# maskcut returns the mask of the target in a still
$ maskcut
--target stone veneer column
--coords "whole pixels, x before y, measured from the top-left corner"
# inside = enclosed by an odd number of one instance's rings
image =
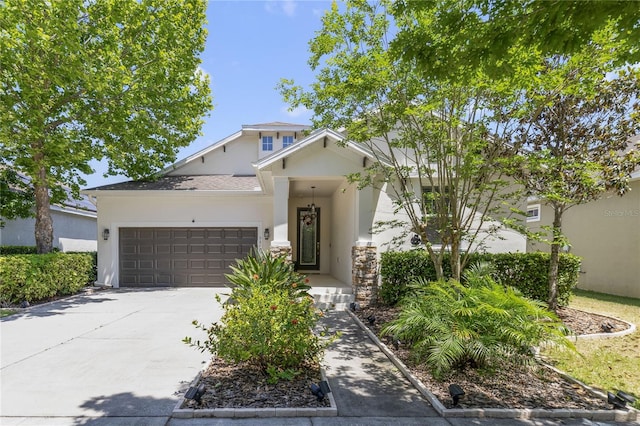
[[[377,250],[376,246],[370,245],[357,245],[352,247],[352,279],[355,295],[355,300],[362,307],[367,307],[377,304],[378,290],[377,257]]]
[[[275,257],[281,256],[285,258],[288,263],[292,263],[292,250],[291,246],[271,246],[270,249],[270,253]]]

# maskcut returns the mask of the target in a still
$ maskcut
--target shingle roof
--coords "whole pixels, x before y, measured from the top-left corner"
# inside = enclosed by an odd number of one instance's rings
[[[92,188],[85,190],[90,191],[98,190],[101,191],[135,191],[139,190],[152,191],[169,191],[173,190],[194,191],[259,191],[261,188],[258,180],[256,176],[237,175],[188,175],[184,176],[164,176],[154,181],[131,181]]]

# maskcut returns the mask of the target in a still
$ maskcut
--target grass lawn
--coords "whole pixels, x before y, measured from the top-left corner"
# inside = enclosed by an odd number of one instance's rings
[[[18,311],[16,311],[11,309],[6,309],[2,308],[1,310],[0,308],[0,318],[14,314],[14,313]]]
[[[576,344],[579,354],[575,354],[560,350],[545,350],[545,356],[554,360],[556,367],[566,372],[577,379],[595,388],[600,389],[605,392],[615,389],[619,389],[632,394],[639,398],[633,406],[640,409],[640,330],[637,329],[634,333],[620,337],[597,339],[579,339]],[[640,327],[640,299],[622,297],[580,290],[576,290],[570,302],[569,307],[580,310],[606,315],[627,321]]]

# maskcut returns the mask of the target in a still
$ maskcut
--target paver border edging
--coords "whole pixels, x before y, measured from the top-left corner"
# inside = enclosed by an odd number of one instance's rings
[[[432,393],[428,389],[385,344],[350,310],[346,310],[359,326],[417,389],[430,403],[440,416],[445,417],[486,418],[506,418],[523,419],[546,418],[581,418],[598,421],[635,421],[639,418],[638,411],[630,407],[628,411],[620,410],[593,410],[571,409],[509,409],[487,408],[459,409],[447,409],[438,398]],[[585,384],[574,379],[565,373],[550,366],[543,364],[557,372],[567,379],[583,387],[593,394],[606,400],[606,396]]]
[[[284,417],[333,417],[337,416],[337,407],[332,391],[328,395],[330,407],[306,408],[284,407],[258,408],[225,408],[203,409],[181,408],[186,400],[183,396],[179,399],[172,412],[171,417],[180,419],[199,418],[261,418]],[[202,372],[207,370],[210,362],[200,371],[189,385],[189,387],[197,385],[202,377]],[[320,367],[321,380],[327,380],[324,368]]]
[[[610,333],[602,333],[586,334],[582,335],[574,336],[576,340],[587,339],[598,339],[603,338],[618,337],[633,333],[636,331],[636,326],[635,324],[615,317],[607,316],[608,317],[624,323],[628,325],[627,329],[621,331]]]

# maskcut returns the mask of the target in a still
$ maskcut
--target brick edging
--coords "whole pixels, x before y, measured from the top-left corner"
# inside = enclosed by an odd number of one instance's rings
[[[630,407],[628,411],[618,410],[595,410],[573,409],[501,409],[495,408],[447,409],[440,401],[405,365],[368,327],[364,325],[356,315],[349,310],[345,310],[381,350],[428,401],[441,417],[488,418],[506,418],[523,419],[546,418],[580,418],[598,421],[615,421],[622,422],[639,420],[638,411]],[[606,400],[606,396],[583,383],[552,367],[547,366],[558,372],[565,378],[583,387],[593,394]]]
[[[262,418],[285,417],[333,417],[337,416],[337,407],[332,391],[328,395],[331,407],[301,408],[274,407],[272,408],[221,408],[205,409],[181,408],[185,402],[184,395],[180,398],[174,408],[170,417],[182,419],[199,418]],[[200,371],[189,385],[189,387],[197,385],[202,377],[202,372],[207,370],[210,362]],[[320,371],[322,380],[327,380],[324,368],[321,367]]]

